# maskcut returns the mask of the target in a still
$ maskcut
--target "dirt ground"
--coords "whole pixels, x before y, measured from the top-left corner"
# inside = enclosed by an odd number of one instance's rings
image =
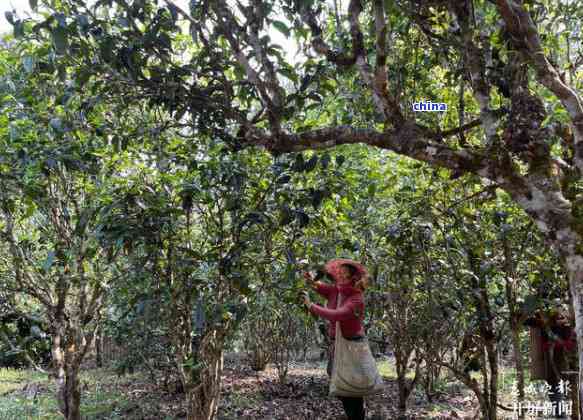
[[[223,380],[223,399],[219,413],[220,420],[250,419],[280,420],[345,419],[341,403],[337,398],[328,396],[328,379],[324,367],[313,363],[297,364],[289,370],[287,384],[281,384],[278,378],[276,369],[272,366],[261,372],[255,372],[245,366],[232,364],[225,369]],[[430,404],[421,392],[414,391],[409,401],[408,417],[412,419],[472,419],[477,408],[477,404],[474,397],[461,387],[451,386],[447,394],[441,394]],[[385,375],[385,391],[377,395],[366,398],[367,419],[387,420],[398,418],[397,401],[398,396],[396,380]]]
[[[345,419],[341,403],[337,398],[328,396],[328,378],[325,371],[325,361],[312,360],[305,363],[294,363],[289,370],[286,383],[282,384],[273,365],[269,365],[266,370],[258,372],[252,371],[242,359],[226,359],[218,420],[336,420]],[[119,376],[111,369],[86,369],[82,376],[82,413],[86,419],[111,419],[156,420],[184,419],[186,412],[183,395],[175,389],[150,381],[144,372],[137,372],[131,375]],[[23,371],[13,371],[0,378],[0,419],[60,419],[54,397],[54,384],[41,375]],[[407,419],[479,419],[478,406],[475,396],[454,379],[442,381],[440,393],[430,403],[419,388],[410,395]],[[386,385],[384,392],[366,399],[367,420],[392,420],[398,418],[397,401],[397,385],[393,366],[390,359],[379,363]],[[512,413],[500,412],[500,419],[512,419]]]

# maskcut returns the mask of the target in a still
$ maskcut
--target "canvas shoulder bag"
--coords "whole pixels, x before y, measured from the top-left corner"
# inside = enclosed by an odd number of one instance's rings
[[[363,340],[353,341],[347,340],[343,337],[339,321],[337,321],[336,326],[334,358],[331,378],[330,383],[329,395],[333,396],[360,397],[375,394],[381,392],[384,388],[384,384],[371,351],[368,340],[365,336]],[[338,295],[338,307],[340,307],[340,295]]]

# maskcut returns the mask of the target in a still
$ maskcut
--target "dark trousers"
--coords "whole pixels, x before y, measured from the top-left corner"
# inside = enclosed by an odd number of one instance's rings
[[[345,413],[349,420],[365,420],[364,397],[338,397],[342,403]],[[327,372],[329,377],[331,378],[334,355],[334,344],[333,342],[329,349],[329,356],[327,368]]]
[[[343,405],[346,414],[349,420],[365,420],[365,416],[364,401],[363,397],[338,397],[341,401]]]
[[[551,387],[549,391],[549,398],[551,402],[555,404],[556,407],[559,407],[560,402],[569,397],[562,395],[559,385],[561,380],[564,379],[561,375],[562,371],[566,370],[567,362],[564,352],[560,349],[555,349],[552,352],[548,351],[545,355],[547,366],[547,376],[546,381]],[[559,418],[566,418],[566,414],[560,413],[557,408],[557,415],[552,417]]]

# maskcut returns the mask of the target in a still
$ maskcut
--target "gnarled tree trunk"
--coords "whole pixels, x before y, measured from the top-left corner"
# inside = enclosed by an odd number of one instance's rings
[[[397,375],[398,393],[398,406],[400,418],[406,418],[407,404],[408,399],[416,384],[420,375],[420,362],[417,355],[415,355],[415,374],[413,380],[409,380],[405,377],[408,371],[408,367],[412,354],[411,350],[403,352],[400,345],[395,345],[395,355]]]
[[[509,321],[514,363],[516,371],[518,398],[519,401],[524,401],[525,397],[524,389],[525,385],[524,370],[523,361],[520,344],[520,339],[521,319],[517,304],[515,289],[516,276],[513,259],[512,252],[508,239],[505,235],[503,239],[504,255],[504,270],[506,275],[505,284],[505,289],[506,299],[509,310]],[[519,418],[524,418],[523,414],[519,412]]]
[[[223,356],[224,336],[223,331],[217,330],[213,330],[204,336],[202,340],[199,352],[199,362],[203,367],[197,372],[192,372],[185,388],[187,396],[187,420],[215,420],[217,416],[220,398],[221,378],[224,366],[223,361]],[[191,376],[196,375],[196,379]]]
[[[565,247],[567,255],[566,262],[569,278],[570,289],[573,301],[573,307],[575,314],[575,327],[577,338],[577,344],[579,364],[579,377],[578,381],[579,393],[578,401],[573,401],[573,405],[577,408],[579,419],[582,415],[581,410],[581,401],[583,401],[582,389],[583,375],[583,284],[583,251],[580,247],[581,241],[577,241]]]
[[[54,377],[56,385],[56,394],[60,412],[66,420],[81,420],[81,413],[80,409],[81,397],[81,390],[79,378],[81,363],[94,336],[94,331],[91,331],[87,334],[83,334],[81,330],[67,326],[58,324],[53,327],[51,334],[52,338],[52,347],[51,347],[53,370],[52,375]]]
[[[71,358],[71,354],[66,354],[67,349],[63,349],[61,344],[63,338],[59,333],[52,336],[52,354],[57,397],[60,412],[66,420],[81,420],[80,407],[80,389],[78,377],[79,370],[75,368],[68,362]]]

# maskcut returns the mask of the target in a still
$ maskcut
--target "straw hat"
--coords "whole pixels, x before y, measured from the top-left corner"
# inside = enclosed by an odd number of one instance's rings
[[[337,283],[339,279],[340,267],[343,265],[349,265],[355,268],[358,274],[360,274],[359,278],[364,278],[368,276],[368,273],[365,267],[360,263],[356,261],[349,259],[337,258],[339,259],[333,259],[326,263],[324,267],[324,271]]]

